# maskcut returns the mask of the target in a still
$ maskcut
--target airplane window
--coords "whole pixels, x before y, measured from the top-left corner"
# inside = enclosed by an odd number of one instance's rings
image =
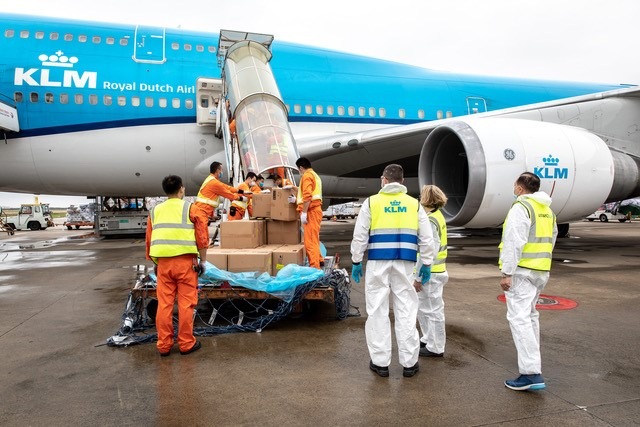
[[[35,38],[38,39],[43,39],[44,37],[44,32],[42,31],[37,31],[35,34]]]
[[[323,106],[319,105],[317,105],[316,108],[316,114],[318,115],[322,115],[323,113]]]
[[[160,98],[158,104],[160,108],[166,108],[167,106],[167,99],[165,98]]]
[[[68,94],[64,93],[62,94],[60,94],[60,103],[63,104],[68,104],[69,100]]]
[[[79,35],[78,38],[78,42],[83,43],[85,43],[88,39],[89,38],[85,35]]]
[[[340,116],[344,116],[345,112],[345,110],[344,106],[338,106],[338,115]]]
[[[141,106],[140,105],[140,97],[136,96],[133,96],[131,100],[131,105],[135,107]]]
[[[146,97],[145,100],[145,106],[148,107],[153,107],[154,103],[154,101],[152,97]]]
[[[20,32],[20,38],[28,38],[29,36],[29,32],[28,30],[24,30]]]
[[[442,119],[443,117],[443,112],[442,110],[438,110],[436,115],[437,119]]]
[[[10,38],[14,37],[14,30],[10,29],[6,29],[8,30],[5,30],[5,36],[6,38]]]
[[[386,109],[384,108],[379,108],[378,113],[379,111],[379,116],[384,118],[385,116],[386,118]]]
[[[34,92],[31,92],[30,95],[30,100],[33,104],[34,103],[38,102],[38,93]]]
[[[398,115],[400,118],[404,118],[406,117],[406,113],[405,109],[399,109],[398,114]]]
[[[67,41],[72,41],[73,39],[73,35],[71,34],[65,34],[64,36],[64,40]]]
[[[113,105],[112,104],[112,96],[110,95],[104,95],[103,98],[103,104],[107,106]]]
[[[99,44],[101,41],[101,37],[99,36],[93,36],[92,38],[92,42],[95,44]]]
[[[171,43],[171,46],[172,50],[178,50],[179,48],[179,43],[175,42]]]
[[[327,106],[327,114],[329,115],[333,115],[335,114],[334,107],[332,106]]]
[[[305,114],[309,114],[308,115],[312,114],[312,106],[308,104],[306,105],[305,106]]]
[[[191,44],[184,44],[184,50],[187,51],[191,51],[192,49],[192,48]]]
[[[358,110],[358,115],[362,117],[365,116],[365,108],[363,107],[359,107]]]
[[[347,109],[347,112],[349,116],[354,116],[355,114],[355,107],[351,106],[350,105]]]
[[[77,104],[79,105],[84,103],[84,98],[82,94],[75,94],[74,99],[75,104]]]
[[[180,99],[178,98],[173,98],[172,101],[172,107],[178,109],[176,108],[180,108]]]
[[[192,99],[186,99],[185,102],[185,107],[188,109],[192,109],[194,104]]]
[[[451,118],[453,115],[451,111],[446,111],[446,116],[447,118]]]
[[[208,52],[213,53],[217,52],[216,51],[216,47],[214,46],[208,46]]]
[[[121,46],[127,46],[128,44],[128,39],[126,38],[121,38],[119,43],[120,43]]]
[[[301,113],[301,105],[297,104],[294,104],[294,113],[299,114]]]
[[[106,43],[109,45],[113,45],[115,42],[115,38],[113,37],[107,37],[106,39]]]
[[[51,93],[46,93],[45,96],[45,102],[48,103],[53,103],[54,101],[54,95]]]
[[[118,106],[126,106],[126,97],[124,96],[118,96]]]
[[[15,102],[22,102],[23,100],[23,96],[22,92],[15,92],[14,94],[14,98]]]
[[[98,103],[98,99],[97,95],[93,94],[90,94],[89,97],[89,104],[92,105],[97,105]]]
[[[204,46],[202,45],[196,45],[196,51],[200,52],[204,52]]]
[[[58,40],[59,38],[59,33],[55,32],[50,33],[50,37],[49,35],[50,40]]]
[[[376,115],[376,109],[373,107],[369,107],[369,109],[368,113],[370,117],[375,117]]]
[[[425,115],[424,111],[423,109],[419,109],[418,112],[418,118],[420,119],[424,119]]]

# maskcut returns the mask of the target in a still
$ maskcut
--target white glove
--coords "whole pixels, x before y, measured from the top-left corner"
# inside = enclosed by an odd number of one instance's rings
[[[288,203],[293,204],[297,203],[296,202],[296,196],[292,195],[289,195],[287,201],[288,199]]]
[[[307,218],[307,214],[306,212],[302,212],[301,215],[301,220],[302,224],[307,224],[308,222]]]

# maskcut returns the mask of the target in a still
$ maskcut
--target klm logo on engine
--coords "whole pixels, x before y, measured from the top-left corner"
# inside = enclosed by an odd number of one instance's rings
[[[72,69],[79,59],[73,56],[69,57],[64,55],[64,52],[59,50],[52,55],[41,54],[38,58],[41,61],[43,68],[30,68],[25,70],[24,68],[16,68],[14,75],[14,85],[21,86],[67,87],[96,89],[97,80],[97,72],[88,71],[80,73]],[[51,69],[43,67],[52,67]]]
[[[407,211],[407,207],[405,206],[401,206],[401,202],[396,200],[389,202],[390,206],[388,206],[384,207],[384,212],[387,213],[406,213]]]
[[[554,158],[551,154],[547,157],[543,157],[544,167],[534,167],[534,172],[539,178],[544,179],[568,179],[568,175],[569,169],[565,168],[558,167],[559,163],[559,159],[555,157]]]

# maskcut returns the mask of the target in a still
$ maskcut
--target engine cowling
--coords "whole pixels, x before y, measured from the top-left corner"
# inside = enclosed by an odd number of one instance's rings
[[[443,211],[450,225],[474,228],[495,227],[500,225],[513,202],[513,182],[524,171],[535,172],[541,179],[541,189],[552,197],[552,208],[557,216],[558,224],[580,219],[596,210],[606,200],[619,200],[636,196],[640,191],[640,168],[637,161],[624,154],[610,151],[607,145],[597,136],[583,129],[562,125],[518,119],[502,118],[469,118],[449,122],[434,129],[427,138],[421,152],[419,163],[419,184],[434,184],[440,187],[449,199]]]

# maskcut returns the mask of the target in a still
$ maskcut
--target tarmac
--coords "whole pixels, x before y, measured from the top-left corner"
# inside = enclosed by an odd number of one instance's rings
[[[200,338],[202,350],[183,357],[175,348],[170,357],[160,358],[153,343],[122,348],[103,345],[119,329],[126,299],[144,259],[143,238],[97,239],[88,229],[67,230],[60,226],[42,231],[17,232],[15,236],[0,235],[0,426],[68,425],[347,426],[373,425],[486,426],[640,426],[640,220],[629,223],[579,222],[571,225],[571,237],[557,240],[550,282],[543,293],[578,303],[572,310],[540,310],[543,371],[547,386],[544,391],[520,392],[505,389],[504,380],[518,376],[516,354],[507,322],[505,305],[501,300],[497,264],[499,231],[450,231],[448,269],[451,278],[445,289],[447,345],[444,359],[420,358],[420,372],[412,378],[403,378],[395,347],[389,378],[381,378],[370,371],[364,329],[366,317],[363,284],[353,284],[351,294],[352,312],[362,314],[337,321],[328,306],[302,317],[285,319],[261,331]],[[350,269],[349,248],[354,221],[323,222],[321,237],[330,254],[340,253],[343,267]]]

